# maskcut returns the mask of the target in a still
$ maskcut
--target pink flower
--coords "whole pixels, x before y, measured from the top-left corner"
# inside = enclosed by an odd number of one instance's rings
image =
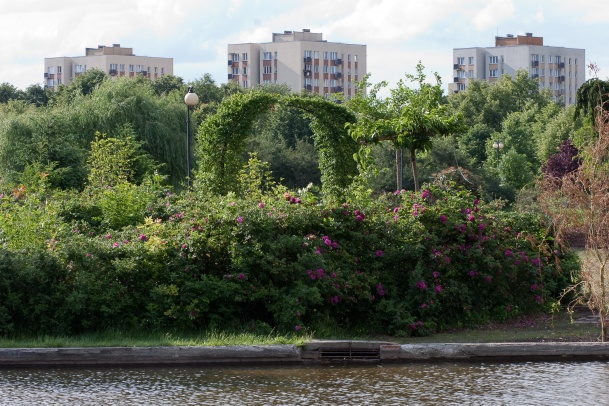
[[[533,291],[537,290],[538,286],[537,284],[533,284],[532,286],[531,284],[531,290]]]
[[[261,208],[264,208],[265,206],[263,202],[261,202],[257,205]]]
[[[436,293],[438,293],[442,292],[442,288],[441,285],[436,285],[434,289]]]
[[[146,241],[147,239],[147,238],[144,234],[140,234],[139,239],[142,241]]]
[[[243,218],[240,216],[239,216],[236,221],[238,222],[236,223],[241,223],[243,222]]]
[[[419,211],[413,211],[412,215],[414,216],[412,217],[417,217],[419,213],[417,212]]]
[[[363,221],[364,217],[361,215],[357,215],[356,217],[356,221],[360,221],[359,222]]]
[[[231,207],[235,206],[236,203],[234,201],[229,204]]]
[[[420,290],[425,290],[428,288],[423,280],[421,280],[415,283],[415,287]]]
[[[440,275],[439,272],[435,271],[432,273],[433,277],[437,279]]]
[[[86,254],[87,257],[91,257],[91,254],[89,253]]]
[[[375,255],[378,257],[382,257],[383,255],[383,251],[381,250],[376,250]]]
[[[335,278],[337,277],[336,273],[332,272],[330,276],[330,277],[334,279]]]
[[[541,300],[541,296],[537,295],[534,298],[535,302],[537,303],[541,303],[542,299]]]
[[[398,207],[395,207],[393,210],[394,213],[398,213],[399,209]]]
[[[477,272],[475,270],[471,270],[469,273],[469,276],[473,277],[477,275]]]
[[[506,306],[506,312],[509,312],[507,313],[511,312],[511,306]]]
[[[492,277],[490,276],[486,276],[485,279],[487,283],[491,283],[492,281]]]
[[[321,248],[318,246],[317,245],[315,255],[320,255],[321,253]]]
[[[478,199],[474,199],[473,203],[474,205],[478,205],[479,204],[479,200]]]
[[[447,217],[444,215],[440,215],[439,220],[441,223],[445,223],[447,221]]]
[[[377,291],[379,295],[380,296],[384,296],[384,291],[383,287],[381,283],[380,282],[377,286]]]
[[[244,280],[245,279],[245,275],[242,273],[241,273],[236,277],[240,280]]]
[[[119,246],[118,242],[115,242],[113,245],[114,248],[117,248]]]
[[[512,253],[511,250],[507,249],[505,252],[505,256],[507,257],[511,256]]]
[[[295,331],[299,331],[301,328],[301,326],[297,325],[295,327]]]
[[[423,190],[421,194],[421,198],[425,199],[429,197],[430,195],[430,194],[429,190]]]
[[[110,234],[106,234],[105,237],[106,239],[110,239],[111,237],[111,235]]]
[[[421,309],[425,309],[427,306],[427,304],[426,303],[422,303],[420,306]]]
[[[482,231],[485,229],[485,225],[481,223],[478,225],[479,230]]]

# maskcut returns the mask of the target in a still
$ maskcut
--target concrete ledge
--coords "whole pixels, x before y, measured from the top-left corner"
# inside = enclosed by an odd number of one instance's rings
[[[196,347],[113,347],[91,348],[16,348],[0,349],[0,367],[37,366],[119,366],[134,365],[147,366],[160,365],[206,365],[219,364],[230,365],[319,363],[330,362],[439,362],[443,361],[478,362],[485,360],[492,361],[524,361],[579,360],[598,360],[609,359],[609,343],[588,342],[504,343],[480,343],[408,344],[402,345],[388,342],[370,341],[314,341],[302,348],[292,345]]]
[[[91,348],[18,348],[0,349],[0,366],[41,365],[90,365],[107,366],[130,365],[197,364],[207,364],[211,363],[224,364],[301,362],[301,349],[293,345],[273,345],[271,346],[230,346],[208,347],[113,347]]]
[[[550,360],[570,358],[575,359],[609,359],[609,343],[591,342],[547,342],[543,343],[531,342],[524,343],[471,343],[459,344],[455,343],[433,344],[414,344],[381,346],[381,360],[420,361],[432,361],[453,360],[460,361],[467,360],[471,361],[490,360]]]

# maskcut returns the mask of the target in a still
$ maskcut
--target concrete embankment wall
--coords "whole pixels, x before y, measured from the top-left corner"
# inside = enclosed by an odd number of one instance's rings
[[[568,343],[479,343],[459,344],[455,343],[433,344],[408,344],[402,345],[394,343],[369,341],[314,341],[302,347],[291,345],[198,347],[115,347],[93,348],[18,348],[0,349],[0,367],[31,366],[105,366],[138,365],[142,366],[163,365],[213,365],[295,364],[339,362],[405,362],[427,362],[460,361],[470,362],[487,361],[575,360],[609,360],[609,343],[586,342]]]

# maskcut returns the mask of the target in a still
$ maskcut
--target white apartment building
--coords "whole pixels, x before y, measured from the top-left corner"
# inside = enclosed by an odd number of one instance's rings
[[[517,70],[526,70],[532,77],[538,79],[540,89],[550,89],[555,101],[561,101],[567,106],[575,103],[576,90],[585,82],[585,50],[581,49],[549,46],[543,46],[543,37],[536,37],[531,33],[516,36],[509,34],[505,37],[495,37],[495,47],[485,47],[459,48],[453,49],[453,79],[449,86],[449,92],[454,93],[465,90],[471,80],[485,80],[491,83],[495,82],[502,74],[510,74],[513,78]]]
[[[355,81],[360,80],[366,73],[366,45],[357,45],[323,41],[322,33],[312,33],[308,28],[301,31],[286,31],[272,34],[272,42],[266,43],[228,44],[228,80],[236,81],[242,88],[252,88],[262,84],[286,84],[295,92],[300,93],[303,89],[329,98],[338,93],[348,99],[356,92]]]
[[[97,68],[111,76],[121,77],[125,76],[130,77],[137,75],[142,75],[151,79],[155,79],[164,75],[173,75],[173,58],[139,56],[133,55],[133,49],[121,47],[119,43],[108,46],[100,45],[96,48],[86,48],[85,56],[44,58],[44,87],[55,90],[62,84],[69,85],[75,77],[83,74],[89,69]]]

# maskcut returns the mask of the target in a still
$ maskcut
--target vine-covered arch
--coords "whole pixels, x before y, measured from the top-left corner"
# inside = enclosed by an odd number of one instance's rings
[[[225,194],[235,187],[234,181],[243,165],[241,157],[245,149],[245,141],[255,121],[261,114],[279,104],[300,109],[307,113],[312,119],[311,127],[314,134],[314,141],[319,153],[319,167],[321,172],[322,190],[326,196],[337,198],[341,196],[353,177],[357,172],[357,166],[353,156],[358,147],[345,128],[345,123],[354,121],[355,117],[342,105],[317,97],[294,95],[286,96],[259,91],[254,91],[247,93],[234,95],[224,100],[216,113],[203,122],[199,128],[198,135],[197,151],[198,162],[197,181],[202,183],[203,187],[216,194]]]

